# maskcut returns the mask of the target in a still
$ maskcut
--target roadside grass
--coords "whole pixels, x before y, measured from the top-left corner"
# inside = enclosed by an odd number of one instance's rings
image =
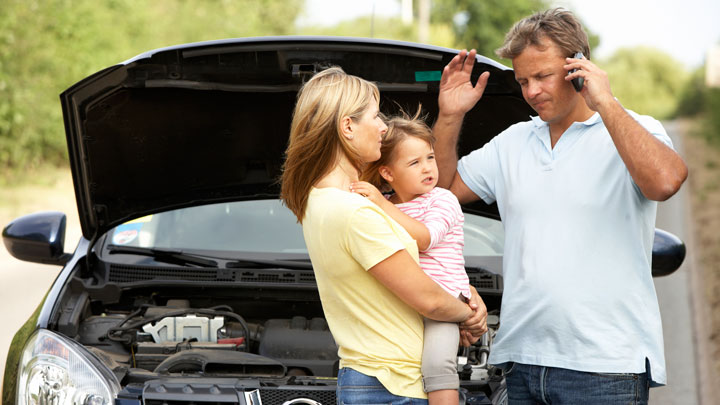
[[[712,355],[712,365],[716,376],[720,376],[720,231],[720,163],[720,144],[715,137],[707,135],[707,126],[700,121],[695,121],[689,134],[684,141],[687,164],[689,168],[689,174],[686,186],[690,187],[691,210],[693,223],[695,245],[697,254],[696,261],[702,271],[702,284],[704,288],[704,297],[708,307],[709,325],[707,325],[710,343],[709,348]]]

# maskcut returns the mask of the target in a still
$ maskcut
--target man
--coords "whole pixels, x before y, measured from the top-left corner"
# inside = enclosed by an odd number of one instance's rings
[[[524,97],[538,115],[508,128],[480,149],[457,161],[456,145],[463,117],[481,97],[490,73],[483,73],[474,87],[469,80],[476,53],[462,51],[443,70],[439,100],[440,112],[434,128],[441,187],[448,187],[462,203],[482,199],[489,204],[496,200],[505,228],[504,285],[500,327],[493,344],[490,361],[505,370],[510,403],[647,403],[649,386],[666,384],[661,323],[650,267],[657,203],[675,194],[687,176],[687,169],[658,120],[626,111],[612,95],[606,73],[587,59],[571,58],[577,52],[591,56],[586,35],[573,13],[557,8],[526,17],[512,28],[497,55],[511,60]],[[570,80],[584,78],[582,90],[577,93]]]

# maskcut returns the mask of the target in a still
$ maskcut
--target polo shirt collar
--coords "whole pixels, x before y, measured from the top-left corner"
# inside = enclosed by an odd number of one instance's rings
[[[586,126],[591,126],[597,123],[601,120],[599,113],[595,112],[591,117],[584,121],[579,123]],[[547,122],[543,121],[539,116],[532,116],[530,117],[536,128],[540,128],[548,126]]]

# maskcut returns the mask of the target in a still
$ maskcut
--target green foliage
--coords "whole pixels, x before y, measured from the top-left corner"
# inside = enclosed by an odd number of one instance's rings
[[[678,100],[688,76],[680,62],[674,60],[670,56],[659,50],[647,47],[634,47],[619,50],[605,62],[599,64],[608,74],[614,96],[627,108],[633,110],[638,113],[650,115],[658,119],[666,119],[671,117],[677,109]]]
[[[131,0],[1,0],[0,5],[0,169],[5,176],[11,171],[16,173],[43,163],[62,164],[66,161],[66,150],[61,110],[58,95],[72,84],[97,71],[151,49],[189,42],[235,37],[291,34],[295,31],[294,23],[304,4],[303,0],[167,0],[159,1]]]
[[[708,88],[705,98],[705,104],[703,120],[703,129],[705,136],[708,140],[710,142],[716,146],[720,147],[720,88]]]
[[[438,25],[443,24],[449,27],[455,32],[456,36],[454,47],[467,49],[476,48],[480,54],[495,59],[495,50],[502,46],[506,34],[517,21],[536,12],[550,8],[550,2],[546,0],[436,0],[433,4],[433,22]],[[599,37],[586,29],[591,49],[595,48],[599,42]],[[504,61],[508,66],[511,61]]]
[[[699,128],[698,134],[703,137],[711,144],[720,147],[720,88],[708,88],[705,82],[705,66],[701,66],[694,71],[686,82],[679,97],[679,101],[675,114],[678,116],[691,116],[699,118],[701,124]]]
[[[392,18],[363,16],[355,19],[341,22],[339,24],[329,27],[307,27],[302,29],[300,33],[304,35],[324,35],[335,36],[366,37],[418,42],[418,29],[417,24],[404,24],[399,18]],[[454,34],[448,26],[444,25],[432,24],[429,29],[429,44],[439,46],[450,47],[454,46],[455,39]]]
[[[490,57],[494,57],[494,51],[502,45],[506,33],[517,21],[535,12],[548,8],[548,2],[544,0],[438,0],[433,2],[433,22],[447,24],[452,28],[456,35],[456,48],[475,48],[480,54]]]
[[[703,112],[706,104],[707,90],[705,82],[705,66],[701,66],[689,74],[688,78],[681,91],[678,98],[678,105],[674,115],[677,116],[693,116]]]

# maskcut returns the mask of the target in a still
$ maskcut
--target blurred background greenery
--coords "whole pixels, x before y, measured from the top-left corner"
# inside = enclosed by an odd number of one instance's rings
[[[46,167],[66,167],[67,163],[64,129],[58,95],[72,84],[97,71],[148,50],[189,42],[226,38],[271,35],[329,35],[360,36],[415,41],[420,37],[435,45],[458,48],[476,48],[482,54],[495,59],[494,50],[501,45],[504,34],[515,21],[537,10],[552,6],[548,0],[432,0],[429,10],[419,10],[419,1],[414,2],[415,14],[429,12],[428,25],[408,24],[397,18],[364,16],[340,22],[335,26],[309,27],[298,26],[297,22],[306,5],[303,0],[3,0],[0,4],[0,185],[8,185],[29,180],[27,174]],[[657,49],[642,47],[620,49],[604,60],[594,60],[609,73],[615,95],[627,108],[662,119],[693,115],[703,122],[702,133],[716,145],[720,145],[720,90],[705,87],[703,66],[687,72],[683,64]],[[596,47],[603,39],[589,31],[592,47]]]

